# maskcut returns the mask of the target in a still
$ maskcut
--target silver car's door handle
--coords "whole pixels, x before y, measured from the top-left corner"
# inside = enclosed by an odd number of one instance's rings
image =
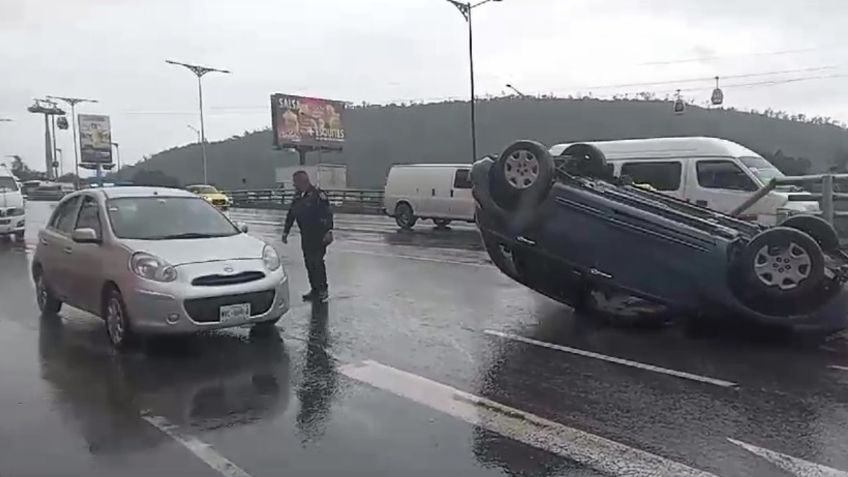
[[[64,253],[68,254],[72,254],[73,250],[71,247],[66,247],[63,249]]]
[[[522,236],[516,237],[516,241],[527,245],[534,246],[536,245],[536,242],[532,240],[526,238]]]

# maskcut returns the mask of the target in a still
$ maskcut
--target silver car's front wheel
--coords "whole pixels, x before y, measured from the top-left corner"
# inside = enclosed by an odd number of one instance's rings
[[[130,340],[131,336],[130,324],[122,298],[120,294],[117,290],[112,290],[109,294],[105,306],[105,317],[107,335],[113,347],[117,349],[124,349]]]
[[[35,277],[36,297],[37,304],[42,314],[47,315],[51,315],[56,313],[60,310],[62,303],[53,294],[47,282],[44,277],[43,272],[39,271]]]

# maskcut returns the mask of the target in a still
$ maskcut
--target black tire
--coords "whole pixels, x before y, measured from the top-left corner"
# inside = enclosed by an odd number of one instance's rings
[[[825,220],[820,217],[809,215],[795,215],[785,220],[780,226],[796,229],[805,233],[814,239],[825,253],[834,252],[840,250],[840,244],[837,232],[833,226]]]
[[[514,143],[507,148],[496,161],[491,172],[491,192],[492,198],[497,205],[506,210],[529,209],[536,207],[546,196],[553,183],[554,175],[554,162],[547,149],[540,142],[521,140]]]
[[[739,278],[735,287],[739,297],[758,308],[786,303],[804,303],[807,299],[818,295],[825,280],[824,256],[821,247],[811,236],[794,228],[776,227],[762,232],[753,238],[736,259],[733,268]]]
[[[121,294],[117,288],[112,287],[105,293],[103,304],[102,316],[104,320],[106,333],[112,347],[119,351],[123,351],[129,349],[135,342],[135,337],[132,328],[131,321]]]
[[[413,209],[409,204],[404,202],[397,205],[395,211],[395,218],[398,226],[405,230],[411,230],[417,221],[417,217],[415,217]]]
[[[42,271],[37,270],[34,277],[36,288],[36,299],[39,309],[44,316],[55,316],[60,310],[62,306],[62,302],[55,295],[51,289]]]
[[[614,177],[611,165],[607,161],[605,156],[602,151],[595,146],[583,143],[579,143],[572,145],[565,149],[561,155],[563,157],[567,157],[564,163],[564,168],[566,172],[576,176],[610,180]]]
[[[446,227],[451,223],[451,219],[433,219],[434,223],[437,227],[442,228]]]

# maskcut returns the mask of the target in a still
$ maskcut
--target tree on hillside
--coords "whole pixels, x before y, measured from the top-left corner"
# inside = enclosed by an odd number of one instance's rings
[[[164,172],[157,170],[138,170],[134,175],[132,180],[135,185],[180,188],[181,185],[179,180],[164,173]]]
[[[30,169],[28,165],[22,161],[22,157],[14,154],[11,166],[11,171],[19,180],[24,181],[39,179],[43,176],[43,173]]]

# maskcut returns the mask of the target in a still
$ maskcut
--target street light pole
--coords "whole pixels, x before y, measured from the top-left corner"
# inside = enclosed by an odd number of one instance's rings
[[[73,141],[74,145],[75,171],[76,178],[75,180],[75,184],[79,189],[79,148],[77,130],[77,119],[75,111],[75,107],[77,104],[86,102],[93,103],[98,103],[98,100],[90,99],[69,97],[47,96],[47,98],[63,101],[71,107]]]
[[[227,74],[232,73],[228,70],[218,69],[209,67],[173,61],[171,60],[164,60],[169,64],[185,67],[191,71],[197,76],[198,86],[199,107],[200,119],[200,139],[202,156],[203,170],[203,180],[204,184],[208,183],[207,164],[206,143],[204,117],[203,104],[202,82],[201,80],[204,75],[211,72],[217,72]]]
[[[519,97],[524,98],[526,97],[526,95],[520,91],[511,84],[507,83],[509,84],[504,85],[509,89],[510,89],[516,93]]]
[[[465,3],[455,0],[446,0],[458,9],[465,19],[468,26],[468,38],[470,77],[470,112],[471,130],[472,152],[472,162],[477,160],[476,114],[476,104],[475,81],[474,65],[473,42],[472,10],[485,4],[491,2],[499,2],[503,0],[482,0],[476,3]]]
[[[115,142],[112,142],[111,145],[115,147],[116,155],[116,166],[115,164],[116,169],[116,173],[120,171],[121,165],[120,160],[119,143]]]
[[[196,133],[197,137],[197,143],[200,143],[201,141],[201,134],[200,130],[189,124],[188,123],[187,127]]]

